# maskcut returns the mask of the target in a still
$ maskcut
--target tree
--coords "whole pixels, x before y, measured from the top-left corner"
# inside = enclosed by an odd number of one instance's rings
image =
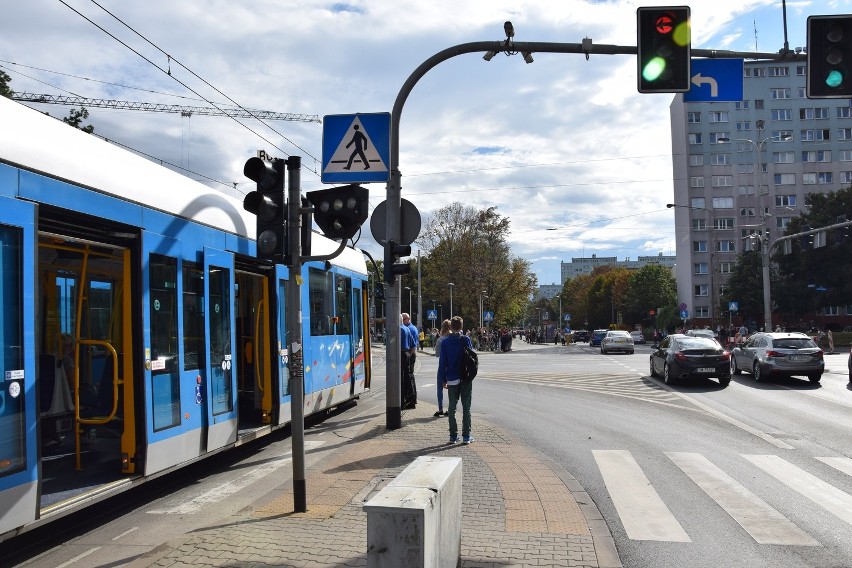
[[[625,303],[626,321],[634,323],[642,323],[653,327],[657,317],[649,314],[652,309],[656,311],[665,306],[676,306],[677,300],[676,281],[669,268],[659,265],[651,264],[643,267],[631,274]]]
[[[94,133],[94,126],[90,124],[85,126],[81,126],[82,121],[89,118],[89,113],[85,107],[82,106],[78,109],[71,109],[68,116],[62,119],[63,122],[90,134]]]
[[[456,202],[439,209],[432,215],[416,243],[426,255],[422,260],[421,272],[424,295],[449,307],[449,283],[453,283],[453,313],[464,318],[468,328],[479,324],[479,301],[483,291],[487,297],[485,304],[495,312],[494,325],[506,326],[513,325],[521,319],[527,300],[535,287],[536,280],[527,261],[512,256],[507,239],[511,221],[497,213],[496,207],[479,209]]]
[[[738,256],[731,273],[721,298],[722,305],[727,305],[732,301],[738,303],[738,314],[746,320],[762,321],[763,310],[762,263],[761,251],[746,251]]]
[[[16,93],[7,85],[11,80],[10,76],[1,70],[0,71],[0,96],[10,98]]]

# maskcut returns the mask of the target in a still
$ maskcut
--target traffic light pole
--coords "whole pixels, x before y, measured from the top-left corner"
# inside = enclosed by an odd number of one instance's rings
[[[472,42],[453,46],[437,53],[421,63],[407,79],[401,88],[394,102],[391,120],[390,155],[390,178],[386,188],[386,228],[385,243],[401,241],[401,174],[399,168],[399,140],[401,113],[407,98],[419,80],[430,70],[445,61],[457,56],[470,53],[496,54],[505,52],[516,53],[573,53],[586,55],[587,59],[593,54],[611,55],[616,54],[638,54],[637,46],[596,45],[588,38],[581,43],[486,41]],[[386,302],[386,428],[397,429],[401,427],[401,356],[399,335],[401,304],[400,282],[396,281],[387,287]],[[722,50],[691,49],[692,56],[707,58],[731,58],[804,61],[807,55],[791,52],[773,53],[738,52]]]
[[[304,416],[304,358],[302,333],[301,286],[302,258],[300,254],[301,248],[301,198],[300,177],[301,157],[291,155],[286,162],[288,173],[288,240],[291,254],[290,275],[287,297],[286,313],[287,321],[287,335],[285,345],[288,355],[289,382],[291,399],[291,436],[293,467],[294,512],[307,512],[306,482],[305,475]]]

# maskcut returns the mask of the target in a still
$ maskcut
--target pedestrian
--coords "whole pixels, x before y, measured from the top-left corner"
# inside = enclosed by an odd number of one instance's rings
[[[425,341],[426,338],[425,333],[422,327],[419,328],[418,337],[418,349],[422,351],[424,349]]]
[[[829,347],[829,353],[832,354],[835,352],[832,332],[830,329],[827,331],[827,335]]]
[[[450,328],[451,322],[447,319],[442,322],[439,336],[435,345],[435,355],[440,359],[441,345],[444,340],[450,333]],[[438,411],[433,415],[436,417],[446,415],[443,404],[444,394],[443,392],[446,387],[443,384],[439,377],[436,382],[437,388]]]
[[[473,348],[469,337],[462,334],[463,322],[462,317],[455,316],[451,319],[450,334],[442,343],[438,369],[438,378],[441,383],[448,391],[449,402],[447,415],[449,420],[449,443],[453,444],[458,441],[458,427],[456,419],[456,410],[459,399],[461,399],[462,407],[462,440],[465,445],[474,441],[471,435],[471,417],[470,413],[472,392],[472,381],[460,381],[460,369],[463,351],[463,347]]]
[[[401,317],[400,332],[402,396],[402,409],[416,408],[417,395],[414,374],[414,363],[416,359],[417,334],[416,329],[411,323],[410,315],[402,312]]]

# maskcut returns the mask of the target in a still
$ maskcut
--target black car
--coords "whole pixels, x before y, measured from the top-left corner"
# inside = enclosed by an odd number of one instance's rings
[[[662,376],[665,383],[670,384],[681,378],[692,377],[717,377],[722,388],[728,386],[731,380],[730,363],[730,355],[718,342],[711,338],[690,336],[677,334],[667,336],[650,356],[650,373],[652,377]]]
[[[573,342],[589,342],[590,336],[589,331],[585,330],[576,330],[572,332]]]

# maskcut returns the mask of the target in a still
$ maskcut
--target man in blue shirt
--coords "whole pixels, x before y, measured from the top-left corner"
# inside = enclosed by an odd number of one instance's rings
[[[449,420],[449,443],[456,443],[458,439],[458,427],[455,415],[458,402],[461,398],[463,415],[462,420],[462,437],[464,445],[474,441],[471,435],[471,416],[470,412],[472,395],[472,381],[460,381],[460,374],[461,358],[464,345],[473,348],[470,338],[462,334],[463,324],[462,317],[454,316],[451,321],[451,333],[442,342],[439,356],[438,371],[438,379],[448,391],[449,404],[447,413]]]
[[[416,331],[416,327],[411,324],[410,316],[406,313],[401,313],[400,335],[401,357],[402,405],[402,409],[412,408],[416,407],[417,398],[416,385],[413,373],[418,336]]]

